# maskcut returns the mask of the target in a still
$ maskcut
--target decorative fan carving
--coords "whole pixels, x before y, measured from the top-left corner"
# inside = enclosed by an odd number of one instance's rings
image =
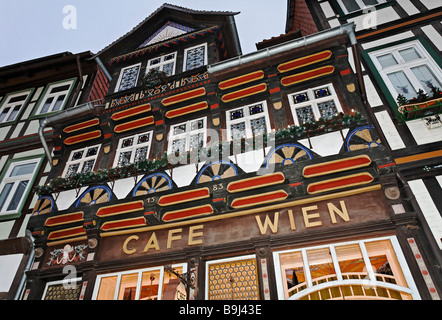
[[[374,127],[375,126],[369,125],[363,126],[355,129],[349,134],[345,142],[345,147],[347,151],[351,151],[377,147],[379,146],[381,142],[379,138],[376,139],[376,135]]]
[[[202,168],[197,176],[196,183],[201,183],[232,177],[238,175],[238,171],[236,167],[232,163],[225,161],[217,161],[207,165]]]
[[[136,186],[133,191],[133,196],[147,195],[152,193],[164,191],[172,189],[172,181],[169,176],[163,173],[156,173],[147,176],[140,181]]]
[[[43,196],[39,198],[38,199],[32,213],[32,216],[36,215],[40,215],[47,214],[52,212],[54,208],[54,201],[51,197],[47,196]]]
[[[108,202],[111,200],[111,196],[112,194],[110,189],[106,186],[100,185],[101,186],[97,186],[91,187],[84,192],[77,201],[75,206],[77,207],[81,205],[90,205],[99,204],[103,203]]]
[[[269,153],[266,159],[265,164],[265,168],[270,164],[280,164],[287,165],[292,164],[299,160],[304,160],[313,159],[312,153],[305,147],[301,145],[297,144],[285,144],[277,147]]]

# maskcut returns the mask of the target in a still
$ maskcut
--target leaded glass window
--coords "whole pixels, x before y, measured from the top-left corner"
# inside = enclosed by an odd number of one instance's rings
[[[257,135],[266,134],[270,129],[270,124],[266,102],[261,102],[227,111],[226,118],[227,124],[226,126],[229,139],[235,139],[250,138]]]
[[[338,114],[342,111],[337,95],[332,84],[327,84],[325,85],[308,89],[297,93],[289,94],[289,100],[295,125],[317,121],[321,118],[327,120]]]
[[[115,160],[114,166],[122,167],[148,158],[150,152],[151,142],[153,133],[154,132],[151,131],[122,138],[121,138],[118,144]]]
[[[375,66],[378,70],[393,98],[396,100],[399,94],[410,100],[417,97],[417,91],[422,90],[431,97],[433,88],[442,88],[442,70],[418,40],[414,40],[406,43],[390,47],[372,51],[370,56]]]
[[[120,91],[127,90],[136,87],[138,79],[139,71],[140,71],[141,63],[140,64],[134,65],[124,68],[121,70],[119,79],[116,88],[115,92]]]
[[[174,75],[175,73],[176,56],[177,56],[176,52],[168,54],[149,60],[147,64],[146,73],[150,70],[155,69],[155,70],[159,70],[164,72],[169,76]]]
[[[206,128],[206,117],[198,119],[190,120],[185,122],[174,125],[172,125],[169,134],[169,140],[168,153],[177,153],[186,152],[192,150],[197,150],[205,146],[207,137]]]
[[[205,43],[201,45],[186,49],[184,54],[185,58],[184,69],[183,71],[186,71],[194,69],[203,66],[207,64],[207,44]]]
[[[72,151],[66,163],[65,170],[62,176],[66,178],[73,176],[78,173],[85,173],[93,171],[100,147],[99,145],[88,147]]]

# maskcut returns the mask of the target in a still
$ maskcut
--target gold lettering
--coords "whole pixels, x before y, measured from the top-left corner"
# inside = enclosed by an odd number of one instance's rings
[[[279,212],[275,212],[273,222],[270,219],[268,215],[267,214],[263,226],[260,216],[255,216],[258,226],[262,235],[264,235],[267,233],[267,229],[269,226],[273,234],[278,232],[278,228]]]
[[[123,252],[128,255],[130,255],[136,252],[136,249],[128,249],[127,246],[130,241],[134,240],[138,240],[140,238],[136,235],[131,235],[133,236],[128,237],[125,241],[123,245]]]
[[[153,232],[143,251],[143,252],[147,252],[149,249],[154,248],[156,250],[160,250],[157,238],[155,232]]]
[[[332,223],[337,223],[336,217],[335,214],[336,213],[345,221],[350,221],[350,218],[344,201],[340,200],[341,210],[339,210],[336,206],[331,203],[327,203],[328,208]]]
[[[203,232],[196,232],[194,231],[200,229],[202,230],[204,226],[202,225],[199,225],[195,226],[191,226],[189,229],[189,235],[188,244],[189,246],[194,245],[202,244],[203,240],[201,239],[196,240],[193,238],[197,237],[201,237],[203,236]]]
[[[170,249],[172,241],[176,240],[180,240],[182,238],[181,235],[176,236],[172,235],[176,233],[180,233],[182,232],[182,228],[178,228],[180,229],[174,229],[169,231],[168,236],[167,245],[167,249]]]
[[[315,206],[303,207],[302,210],[305,226],[308,228],[309,227],[322,226],[322,222],[320,221],[310,222],[310,219],[319,218],[320,218],[320,214],[318,213],[313,213],[309,214],[308,211],[310,211],[317,210],[318,208],[316,205]]]
[[[291,229],[292,230],[296,230],[295,222],[293,214],[293,212],[290,208],[288,211],[289,218]]]

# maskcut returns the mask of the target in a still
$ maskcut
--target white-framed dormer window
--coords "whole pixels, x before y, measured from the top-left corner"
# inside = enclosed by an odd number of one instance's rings
[[[175,52],[173,53],[167,54],[148,60],[147,64],[146,73],[151,70],[153,69],[158,70],[165,72],[168,76],[174,75],[175,73],[176,61],[177,53]]]
[[[235,139],[250,138],[261,134],[263,135],[270,131],[270,123],[266,101],[259,102],[226,111],[226,123],[227,135],[229,140]]]
[[[36,113],[36,115],[44,114],[58,111],[63,110],[68,100],[71,91],[72,91],[75,81],[75,79],[68,80],[50,84],[47,87],[42,97],[39,102]]]
[[[203,44],[198,45],[184,50],[184,57],[183,72],[187,71],[206,65],[208,60],[207,47],[207,43],[203,43]]]
[[[16,213],[21,210],[23,204],[35,178],[37,172],[41,161],[41,157],[23,160],[20,159],[11,161],[6,167],[4,173],[1,177],[0,186],[0,215],[11,214]]]
[[[128,165],[139,161],[145,159],[149,157],[152,139],[153,131],[142,133],[129,136],[122,138],[119,140],[116,154],[114,162],[114,167],[120,167]]]
[[[119,76],[116,87],[115,92],[117,92],[130,89],[136,87],[138,79],[139,73],[141,67],[141,63],[140,63],[133,65],[123,68],[122,69]]]
[[[93,171],[99,151],[101,145],[92,146],[83,148],[75,150],[71,152],[67,162],[66,163],[65,169],[63,173],[63,177],[66,178],[73,176],[78,173],[84,173]]]
[[[345,14],[349,14],[358,11],[370,8],[379,4],[385,3],[388,1],[386,0],[337,0],[338,3],[341,8]]]
[[[9,94],[5,97],[0,105],[0,124],[4,123],[9,122],[15,121],[23,107],[26,103],[33,89],[28,89],[30,90],[26,90]]]
[[[204,118],[195,119],[184,122],[174,125],[170,127],[168,143],[168,154],[179,152],[180,153],[198,149],[206,146],[207,134],[207,117],[202,117]]]
[[[299,126],[301,124],[308,122],[313,122],[318,120],[321,118],[325,120],[329,119],[343,111],[335,90],[332,84],[326,84],[321,86],[310,88],[288,95],[288,97],[295,125]]]
[[[431,91],[433,87],[442,89],[442,70],[418,40],[409,42],[375,51],[369,53],[370,57],[382,78],[388,89],[394,99],[400,94],[409,100],[417,96],[417,92],[421,89],[431,96]]]

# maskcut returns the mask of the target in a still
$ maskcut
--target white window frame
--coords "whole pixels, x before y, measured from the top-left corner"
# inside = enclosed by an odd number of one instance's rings
[[[131,164],[135,162],[135,160],[136,150],[147,146],[148,147],[147,151],[147,155],[146,158],[149,158],[153,137],[153,130],[149,131],[124,137],[119,139],[117,150],[115,155],[114,162],[113,166],[116,167],[118,166],[120,155],[123,152],[131,152],[130,162],[129,163]],[[149,140],[148,142],[140,143],[141,144],[136,143],[139,137],[146,134],[149,134]],[[126,140],[131,138],[133,138],[133,145],[128,147],[123,147],[122,145],[125,139]]]
[[[120,87],[123,75],[124,75],[124,71],[131,68],[138,67],[138,71],[136,80],[133,88],[137,86],[138,81],[141,69],[141,61],[140,63],[128,66],[121,69],[117,83],[114,92],[117,92],[131,89],[132,88],[121,90],[120,91]]]
[[[408,42],[390,47],[370,52],[369,55],[372,61],[379,73],[392,96],[395,101],[401,92],[397,90],[388,78],[388,74],[399,71],[403,71],[417,93],[421,88],[425,93],[426,91],[424,87],[417,79],[411,70],[411,68],[419,66],[426,65],[437,79],[442,83],[442,70],[425,49],[419,40],[415,40]],[[415,49],[422,58],[408,62],[405,62],[399,52],[400,51],[412,47]],[[384,68],[382,66],[378,60],[378,57],[388,54],[392,54],[398,63],[397,65],[391,66]]]
[[[366,6],[364,2],[361,0],[354,0],[355,2],[359,7],[359,9],[357,10],[352,11],[348,11],[342,0],[337,0],[338,3],[345,15],[349,14],[363,10],[371,8],[376,6],[387,2],[387,0],[377,0],[378,3],[374,5]]]
[[[190,141],[191,136],[201,133],[203,133],[203,147],[205,147],[207,142],[207,117],[202,117],[200,118],[192,119],[187,121],[172,125],[170,127],[168,138],[168,154],[172,154],[173,141],[176,140],[186,138],[186,145],[185,152],[190,151]],[[203,120],[203,128],[191,131],[191,123],[199,120]],[[184,124],[186,124],[186,132],[178,134],[174,134],[174,128]]]
[[[74,85],[76,78],[54,83],[49,84],[46,89],[43,96],[40,100],[37,108],[36,115],[46,114],[63,110],[69,98]],[[58,99],[61,95],[65,95],[65,96],[59,108],[54,110],[55,105]],[[65,86],[69,84],[69,88],[59,92],[52,93],[51,91],[55,88]],[[53,99],[47,111],[43,112],[43,108],[47,100],[52,98]]]
[[[3,203],[0,208],[0,217],[6,215],[17,213],[21,210],[25,200],[26,200],[26,196],[31,189],[35,179],[37,173],[40,167],[41,161],[41,157],[22,160],[19,159],[15,160],[11,160],[7,165],[3,175],[2,175],[0,183],[0,196],[3,191],[6,185],[13,184],[7,195]],[[19,185],[22,181],[28,181],[28,182],[24,190],[22,191],[20,199],[15,209],[7,210],[18,189]],[[10,176],[15,168],[22,165],[32,164],[30,163],[34,163],[34,167],[31,173],[21,175],[12,177]]]
[[[164,66],[173,62],[173,69],[171,74],[168,74],[168,76],[171,76],[175,74],[176,66],[177,52],[172,52],[174,53],[170,53],[159,56],[148,60],[146,68],[146,75],[150,70],[155,69],[157,69],[161,71],[163,71]],[[154,65],[155,66],[151,66],[152,61],[157,60],[157,59],[161,59],[159,63]],[[166,58],[172,55],[174,55],[173,59],[165,61],[165,57]]]
[[[386,236],[388,237],[373,238],[354,241],[342,242],[290,250],[279,251],[273,253],[273,258],[275,266],[275,271],[277,290],[279,300],[285,300],[286,282],[282,277],[282,272],[280,259],[280,255],[297,252],[301,252],[303,259],[305,276],[307,288],[290,297],[289,300],[293,300],[326,287],[343,285],[347,285],[351,283],[364,285],[369,287],[378,285],[384,287],[404,292],[411,295],[414,301],[421,299],[406,260],[396,236]],[[392,246],[400,268],[405,279],[407,287],[385,282],[377,281],[376,276],[371,266],[370,260],[365,244],[372,242],[382,241],[389,240]],[[368,277],[362,280],[343,279],[339,266],[339,261],[336,254],[335,248],[341,246],[349,245],[351,244],[358,244],[366,266],[370,266],[366,268]],[[308,264],[307,250],[321,249],[322,248],[329,248],[330,253],[335,269],[337,280],[330,282],[321,283],[317,285],[313,285],[310,273],[310,268]]]
[[[163,288],[164,275],[165,271],[164,266],[157,266],[143,269],[131,270],[127,271],[104,274],[97,276],[93,293],[92,300],[97,300],[98,295],[102,279],[110,277],[117,276],[117,280],[113,300],[117,300],[118,298],[121,281],[122,276],[129,274],[133,274],[138,273],[138,278],[135,297],[135,300],[139,300],[143,273],[160,270],[160,275],[158,289],[158,293],[160,293],[160,296],[158,296],[158,300],[162,300]],[[170,267],[175,268],[182,267],[182,274],[187,273],[187,263],[181,263],[179,264],[175,264]]]
[[[257,266],[258,268],[258,262],[256,256],[257,255],[252,254],[250,255],[239,256],[227,258],[208,261],[206,262],[205,275],[205,300],[209,300],[209,266],[213,264],[219,264],[225,262],[234,262],[240,260],[256,259]]]
[[[84,163],[90,160],[94,160],[94,163],[92,171],[96,166],[97,162],[96,161],[99,154],[100,153],[101,145],[95,145],[93,146],[89,146],[71,151],[71,152],[67,161],[66,162],[62,177],[66,177],[66,175],[68,171],[70,165],[79,164],[79,166],[76,172],[77,173],[81,173],[83,169]],[[81,152],[79,151],[84,151],[83,156],[81,159],[77,160],[71,160],[72,156],[77,152]],[[90,156],[88,157],[86,156],[89,149],[96,148],[94,147],[98,147],[97,152],[94,156]]]
[[[33,89],[29,89],[7,94],[2,101],[0,105],[0,116],[2,115],[5,109],[10,108],[5,114],[4,120],[0,119],[0,124],[12,122],[16,121],[21,113],[24,107],[28,102]],[[26,95],[26,97],[22,100],[14,102],[10,102],[13,99],[18,97]],[[13,113],[15,108],[18,108],[14,117],[9,119]]]
[[[232,141],[233,139],[232,134],[231,125],[237,124],[245,121],[245,138],[248,139],[253,138],[253,134],[251,124],[251,120],[255,119],[260,118],[264,115],[266,127],[266,134],[270,133],[271,129],[270,120],[269,116],[268,109],[267,101],[263,100],[258,102],[235,108],[226,111],[226,122],[227,140]],[[250,115],[249,107],[250,107],[261,104],[262,104],[263,112],[254,115]],[[243,117],[238,119],[232,120],[230,118],[230,113],[242,109],[243,109]]]
[[[296,113],[296,109],[308,106],[311,106],[314,114],[315,121],[317,121],[321,118],[320,112],[318,107],[318,103],[324,102],[333,99],[338,113],[343,112],[343,110],[336,92],[332,83],[328,83],[320,86],[305,89],[288,95],[289,102],[291,109],[293,119],[296,126],[299,126],[300,124],[298,117]],[[319,98],[315,98],[314,91],[323,88],[328,88],[330,95],[323,97]],[[297,103],[294,102],[294,96],[304,93],[307,93],[309,100],[305,102]]]
[[[184,72],[189,71],[194,69],[196,68],[187,69],[186,64],[187,66],[187,52],[196,48],[204,46],[204,65],[207,65],[208,61],[208,52],[207,47],[208,49],[207,43],[203,43],[189,48],[186,48],[184,51],[183,71]]]

